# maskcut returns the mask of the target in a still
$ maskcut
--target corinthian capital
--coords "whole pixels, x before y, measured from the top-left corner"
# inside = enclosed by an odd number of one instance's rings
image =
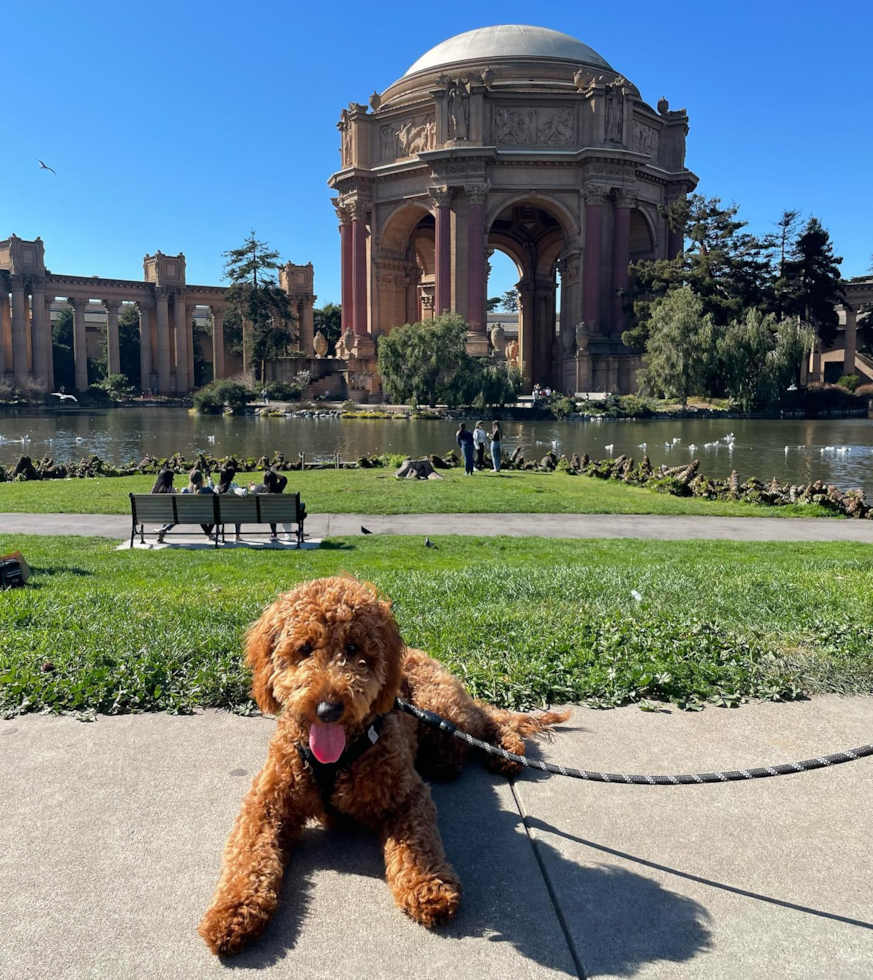
[[[609,188],[601,185],[592,184],[584,188],[585,203],[589,205],[603,205],[609,192]]]
[[[341,225],[347,225],[351,219],[349,213],[347,204],[339,198],[332,198],[331,201],[334,206],[335,211]]]
[[[112,299],[108,300],[103,300],[101,301],[108,314],[109,313],[117,313],[121,304],[119,300]]]
[[[452,188],[444,186],[432,186],[428,188],[428,193],[435,207],[451,206],[452,197]]]
[[[350,220],[366,220],[370,209],[370,203],[360,200],[356,200],[351,202],[346,206],[349,214]]]
[[[484,204],[487,198],[488,191],[490,190],[490,183],[486,182],[472,184],[465,184],[464,187],[467,198],[469,204]]]
[[[81,297],[68,297],[67,300],[68,304],[77,312],[84,312],[88,307],[89,303],[89,299]]]
[[[616,207],[621,208],[635,208],[638,202],[636,194],[632,190],[625,188],[618,188],[616,191]]]

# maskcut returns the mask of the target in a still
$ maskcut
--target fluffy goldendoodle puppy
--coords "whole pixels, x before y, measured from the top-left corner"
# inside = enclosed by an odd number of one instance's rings
[[[264,930],[277,903],[288,850],[309,819],[328,823],[339,814],[376,830],[383,846],[387,881],[399,907],[423,926],[432,926],[453,917],[458,907],[461,885],[444,852],[431,795],[420,774],[443,780],[459,773],[467,747],[393,708],[397,696],[440,715],[476,737],[495,742],[516,753],[523,753],[524,738],[567,718],[567,714],[547,713],[535,717],[499,710],[471,698],[459,681],[423,652],[405,648],[389,604],[375,589],[346,576],[308,582],[279,597],[249,630],[246,655],[253,672],[253,696],[263,712],[279,715],[265,765],[254,780],[226,844],[217,891],[198,928],[214,954],[234,954]],[[508,774],[516,770],[515,764],[488,757],[491,767]]]

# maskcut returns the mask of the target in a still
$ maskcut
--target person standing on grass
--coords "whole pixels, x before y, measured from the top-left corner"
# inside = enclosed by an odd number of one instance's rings
[[[456,440],[463,453],[465,469],[465,475],[473,475],[474,469],[474,439],[473,434],[466,429],[466,425],[462,421],[456,434]]]
[[[501,450],[502,434],[498,423],[495,419],[492,424],[491,443],[490,447],[491,451],[493,471],[499,474],[501,461],[500,458]]]
[[[488,440],[484,427],[484,421],[478,421],[473,433],[475,452],[475,467],[480,470],[484,468],[484,456],[485,446]]]
[[[263,402],[265,405],[269,405],[269,393],[266,387],[261,392]]]

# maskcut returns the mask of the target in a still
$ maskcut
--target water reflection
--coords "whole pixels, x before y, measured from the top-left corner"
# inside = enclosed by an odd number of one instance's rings
[[[48,454],[59,460],[95,453],[115,463],[138,459],[147,452],[162,457],[176,451],[192,453],[200,450],[254,456],[281,451],[290,459],[303,450],[309,458],[328,457],[339,451],[341,459],[354,459],[363,454],[390,452],[418,455],[452,449],[457,423],[448,421],[342,421],[335,419],[264,419],[252,417],[190,416],[183,409],[133,408],[66,412],[9,410],[0,413],[0,461],[8,464],[24,452],[36,458]],[[873,495],[873,420],[854,418],[818,420],[697,420],[613,422],[502,422],[505,450],[510,452],[518,445],[527,459],[539,459],[550,450],[560,453],[586,452],[595,457],[625,453],[640,459],[645,452],[655,464],[678,465],[699,456],[703,473],[723,477],[736,468],[742,477],[778,478],[801,484],[819,478],[846,488],[860,486]]]

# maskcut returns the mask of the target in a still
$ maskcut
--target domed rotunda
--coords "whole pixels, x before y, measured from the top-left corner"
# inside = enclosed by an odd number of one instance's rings
[[[454,310],[469,322],[468,349],[475,356],[518,357],[528,389],[535,383],[579,392],[635,390],[640,355],[620,342],[629,320],[622,300],[630,263],[646,258],[675,256],[682,248],[681,234],[672,231],[662,212],[668,203],[689,193],[698,180],[684,165],[688,118],[685,110],[671,111],[665,98],[652,109],[635,86],[594,49],[567,34],[539,27],[504,25],[469,31],[440,43],[415,61],[401,78],[363,104],[352,102],[339,118],[341,169],[329,178],[341,229],[343,335],[339,353],[362,367],[375,368],[375,339],[395,326]],[[519,349],[506,352],[502,329],[486,332],[487,259],[496,248],[508,255],[518,269]]]

